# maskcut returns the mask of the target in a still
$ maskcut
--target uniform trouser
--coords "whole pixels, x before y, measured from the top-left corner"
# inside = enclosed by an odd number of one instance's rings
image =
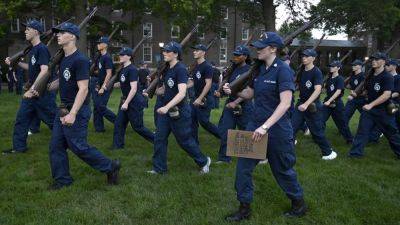
[[[347,101],[344,111],[345,115],[346,123],[349,124],[351,119],[354,114],[356,110],[358,110],[360,114],[363,110],[362,107],[366,104],[367,104],[365,99],[363,98],[355,98],[355,99]],[[369,141],[372,142],[376,142],[379,140],[381,133],[376,127],[374,130],[370,132],[369,137]]]
[[[26,99],[22,99],[19,110],[18,110],[14,127],[13,136],[13,148],[14,150],[23,152],[27,150],[27,137],[30,125],[31,125],[32,119],[36,116],[41,120],[52,130],[56,111],[57,107],[55,102],[54,93],[45,93],[41,98]]]
[[[291,106],[289,110],[290,119],[291,117],[292,119],[295,109],[295,105],[293,106]],[[308,128],[305,121],[304,121],[302,125],[300,125],[300,128],[304,133]],[[293,102],[294,104],[294,101]]]
[[[144,126],[143,117],[143,107],[135,105],[131,103],[126,111],[122,111],[119,107],[119,109],[116,120],[114,124],[113,147],[116,148],[124,148],[124,146],[126,128],[129,121],[130,123],[134,131],[135,131],[149,142],[154,143],[154,133],[152,132]]]
[[[31,131],[33,133],[38,133],[40,130],[40,125],[41,121],[36,114],[32,119],[32,120],[29,127],[29,131]]]
[[[395,115],[395,119],[397,127],[397,128],[400,132],[400,111],[397,111]]]
[[[99,95],[97,91],[94,91],[94,113],[93,118],[95,130],[98,132],[101,132],[105,130],[103,117],[110,121],[112,123],[114,123],[116,119],[116,115],[109,109],[107,108],[107,104],[109,100],[111,94],[111,90],[108,90],[103,93],[103,95]]]
[[[207,96],[207,106],[201,107],[194,106],[192,103],[190,104],[192,109],[191,108],[192,118],[192,135],[195,139],[197,143],[199,143],[198,134],[198,130],[199,124],[207,131],[213,135],[217,138],[220,139],[219,130],[218,132],[218,127],[215,125],[210,121],[211,105],[208,99],[212,98],[210,97],[212,96]]]
[[[307,111],[303,112],[299,111],[297,107],[301,104],[298,102],[295,107],[295,109],[292,118],[292,122],[294,139],[297,132],[301,127],[304,122],[305,121],[309,129],[312,136],[313,141],[320,147],[323,157],[329,155],[332,153],[332,148],[325,135],[324,124],[323,126],[321,111],[321,103],[317,101],[317,112],[313,113]]]
[[[211,107],[212,109],[216,109],[219,108],[219,97],[218,99],[215,95],[214,97],[214,93],[218,88],[218,83],[212,83],[211,90],[210,88],[211,95],[210,99],[212,99],[212,103]]]
[[[154,142],[153,166],[153,170],[159,173],[163,173],[167,172],[167,155],[168,137],[172,130],[172,132],[181,148],[187,152],[189,156],[193,159],[198,166],[202,167],[207,164],[207,158],[201,151],[198,145],[194,139],[191,132],[191,115],[190,108],[187,104],[183,104],[183,105],[179,107],[180,118],[176,119],[170,118],[168,114],[164,115],[159,115],[157,120],[156,131]]]
[[[20,95],[22,94],[23,84],[23,77],[19,77],[17,82],[16,83],[16,94]]]
[[[389,143],[391,148],[398,157],[400,157],[400,136],[399,131],[396,126],[395,116],[387,114],[385,108],[374,108],[369,111],[362,111],[359,122],[357,133],[354,139],[353,144],[349,152],[349,155],[354,156],[363,156],[364,152],[364,147],[368,142],[370,133],[373,129],[378,128],[384,135],[387,139]]]
[[[154,119],[153,117],[155,126],[157,123],[158,118],[159,114],[157,112],[158,109],[163,106],[162,103],[161,98],[163,97],[159,96],[156,96],[156,101],[153,112],[154,114],[153,113]]]
[[[303,198],[303,191],[297,180],[297,176],[296,171],[292,168],[295,164],[296,160],[294,149],[294,142],[291,135],[283,137],[268,137],[267,158],[273,175],[281,189],[285,192],[289,199],[298,200]],[[245,203],[251,203],[253,200],[254,187],[252,177],[253,170],[257,165],[260,160],[247,158],[239,158],[237,163],[236,172],[235,186],[238,201]],[[259,127],[253,122],[250,122],[247,127],[247,131],[253,131]]]
[[[221,161],[230,162],[232,157],[226,156],[227,146],[227,140],[228,130],[231,129],[236,129],[234,128],[238,127],[238,129],[243,130],[245,129],[253,114],[254,107],[253,107],[252,103],[243,103],[242,106],[242,115],[238,116],[239,115],[234,115],[233,110],[225,107],[219,122],[218,128],[219,130],[221,139],[220,140],[220,147],[218,155],[218,160]]]
[[[88,123],[90,119],[91,113],[89,105],[83,105],[76,116],[76,120],[72,126],[62,126],[58,112],[54,120],[54,127],[49,148],[49,154],[52,176],[57,183],[64,184],[72,184],[73,180],[69,172],[69,161],[67,152],[67,148],[69,149],[82,160],[95,169],[101,172],[110,172],[112,168],[111,167],[112,161],[106,157],[98,150],[87,143],[87,134]]]
[[[10,78],[9,79],[8,86],[8,90],[11,94],[12,93],[14,89],[14,85],[15,81],[13,77],[12,77]]]
[[[336,100],[336,107],[332,108],[324,105],[322,107],[322,119],[324,127],[324,131],[325,129],[327,120],[328,120],[331,116],[333,120],[340,133],[344,138],[346,141],[351,142],[353,139],[350,129],[347,122],[346,123],[346,118],[344,112],[344,105],[341,99],[337,99],[339,100]]]

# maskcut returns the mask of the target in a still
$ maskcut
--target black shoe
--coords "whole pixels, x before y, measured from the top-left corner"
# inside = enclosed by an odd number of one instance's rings
[[[229,222],[238,222],[247,219],[249,219],[251,214],[250,204],[242,203],[241,202],[238,211],[235,212],[225,217],[225,220]]]
[[[110,185],[117,185],[118,183],[119,177],[119,173],[121,166],[121,164],[119,160],[113,160],[112,163],[112,167],[111,171],[107,173],[107,183]]]
[[[6,149],[8,150],[3,150],[2,153],[4,155],[16,154],[20,153],[24,153],[24,151],[17,151],[13,149]]]
[[[59,190],[63,188],[72,185],[70,184],[63,184],[56,182],[52,183],[48,188],[48,190],[53,191]]]
[[[305,203],[304,199],[299,199],[301,200],[292,200],[292,206],[290,210],[284,213],[284,216],[292,218],[295,217],[301,217],[305,215],[307,211],[307,207]]]

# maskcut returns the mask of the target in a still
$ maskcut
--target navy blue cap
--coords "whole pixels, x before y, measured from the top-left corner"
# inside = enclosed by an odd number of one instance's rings
[[[283,47],[284,44],[281,36],[274,32],[265,32],[259,37],[261,38],[251,44],[251,46],[260,49],[262,49],[268,46]]]
[[[306,56],[311,57],[315,57],[317,56],[317,52],[313,49],[306,49],[301,53],[302,57],[303,55]]]
[[[79,39],[80,31],[78,26],[72,23],[68,22],[64,23],[63,22],[60,26],[54,27],[52,29],[53,33],[66,32],[68,32],[74,35]]]
[[[99,43],[104,43],[108,45],[110,40],[109,41],[109,37],[105,36],[104,36],[100,37],[100,39],[96,42]]]
[[[125,55],[132,56],[133,52],[134,51],[130,48],[128,47],[124,47],[120,50],[119,54],[120,56]]]
[[[198,44],[190,48],[197,50],[207,51],[207,47],[205,45],[201,44]]]
[[[236,47],[233,53],[235,55],[245,55],[249,56],[250,55],[250,51],[248,47],[244,45],[240,45]]]
[[[22,23],[22,25],[24,25],[26,27],[32,28],[36,30],[40,33],[43,33],[44,31],[44,29],[42,23],[34,19],[33,19],[31,20],[30,20],[26,23]]]
[[[355,60],[350,64],[353,66],[357,66],[358,65],[362,66],[363,64],[363,62],[361,60],[357,59]]]
[[[329,65],[329,67],[340,67],[338,68],[342,67],[342,65],[340,61],[336,60],[332,61]]]
[[[372,55],[371,55],[370,59],[378,59],[387,60],[387,54],[381,52],[377,52],[375,53]]]
[[[180,56],[182,53],[182,48],[180,44],[176,42],[172,41],[171,41],[162,48],[164,51],[168,51],[178,53]]]
[[[394,59],[388,59],[386,63],[388,65],[400,66],[400,62],[398,60]]]

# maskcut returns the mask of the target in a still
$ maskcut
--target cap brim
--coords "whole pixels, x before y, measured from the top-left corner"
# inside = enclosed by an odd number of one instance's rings
[[[265,44],[259,41],[256,41],[252,43],[251,44],[250,46],[261,49],[262,48],[264,48],[268,46],[268,45]]]

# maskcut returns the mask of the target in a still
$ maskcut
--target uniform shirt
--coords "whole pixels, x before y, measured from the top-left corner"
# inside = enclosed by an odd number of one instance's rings
[[[216,68],[213,68],[213,73],[212,82],[215,84],[219,84],[221,72]]]
[[[307,101],[312,94],[315,90],[314,86],[317,85],[322,85],[323,81],[323,77],[322,73],[318,67],[314,66],[311,70],[307,71],[304,70],[301,75],[299,87],[299,93],[300,101],[303,102]],[[315,100],[319,100],[319,96],[318,98]]]
[[[59,70],[60,76],[60,98],[62,103],[69,105],[74,103],[77,94],[79,89],[77,82],[81,80],[89,80],[89,74],[90,66],[89,59],[85,56],[77,49],[73,54],[63,58],[60,64]]]
[[[165,73],[163,77],[162,81],[165,87],[165,91],[164,95],[162,99],[163,105],[167,104],[169,102],[177,95],[179,91],[178,88],[178,84],[183,84],[181,83],[187,84],[188,80],[188,72],[185,65],[183,63],[179,62],[172,68],[168,68]],[[183,104],[187,101],[183,100],[178,104]]]
[[[133,82],[138,81],[138,71],[136,67],[134,65],[130,64],[129,66],[123,68],[120,72],[118,77],[120,82],[122,94],[126,98],[131,90],[130,82]],[[137,93],[139,93],[139,90],[137,90],[134,97],[133,98],[130,103],[137,103],[142,95]]]
[[[40,43],[37,45],[32,47],[31,51],[29,53],[29,62],[28,64],[29,82],[33,84],[40,72],[40,66],[43,65],[48,65],[50,58],[50,53],[46,45],[42,43]]]
[[[349,83],[350,87],[351,90],[355,90],[358,85],[365,79],[365,74],[362,72],[356,75],[351,75]]]
[[[249,70],[250,69],[250,65],[246,64],[244,66],[240,67],[236,67],[232,73],[228,81],[230,83],[237,79],[238,78],[243,74]],[[236,97],[230,96],[229,99],[229,101],[233,101],[238,98]]]
[[[197,98],[202,92],[206,83],[205,84],[205,79],[212,79],[213,75],[213,69],[211,64],[206,61],[205,61],[200,64],[196,65],[196,66],[192,75],[194,84],[195,97]],[[207,93],[210,94],[210,93],[211,92]]]
[[[277,57],[270,67],[266,70],[265,64],[261,65],[259,71],[259,75],[254,78],[250,83],[249,86],[254,89],[254,116],[252,116],[252,120],[260,127],[273,113],[280,103],[280,93],[289,90],[294,92],[295,88],[293,78],[293,74],[288,65],[279,59]],[[269,130],[269,137],[292,137],[293,132],[290,118],[288,110]]]
[[[113,69],[113,62],[111,56],[108,54],[104,54],[106,55],[101,55],[97,63],[98,71],[98,82],[99,86],[102,86],[104,82],[107,73],[106,70],[109,69]]]
[[[389,73],[385,71],[383,71],[383,72],[377,75],[372,75],[372,76],[368,81],[367,85],[367,89],[368,103],[372,102],[382,95],[384,91],[392,91],[394,87],[394,80],[393,76]],[[387,105],[388,101],[385,102],[375,107],[383,107]]]
[[[336,98],[339,99],[343,96],[344,88],[344,80],[342,76],[339,75],[335,77],[334,78],[330,77],[327,79],[325,87],[326,89],[326,94],[325,101],[326,101],[331,97],[332,97],[337,90],[342,90],[340,95]]]
[[[396,92],[400,94],[400,75],[398,74],[394,75],[393,74],[394,81],[394,85],[393,92]],[[394,101],[397,103],[399,103],[400,102],[399,97],[395,98],[394,97]]]
[[[139,84],[138,89],[140,85],[140,90],[143,90],[147,88],[147,77],[150,73],[149,69],[139,69],[138,72],[138,78]]]

